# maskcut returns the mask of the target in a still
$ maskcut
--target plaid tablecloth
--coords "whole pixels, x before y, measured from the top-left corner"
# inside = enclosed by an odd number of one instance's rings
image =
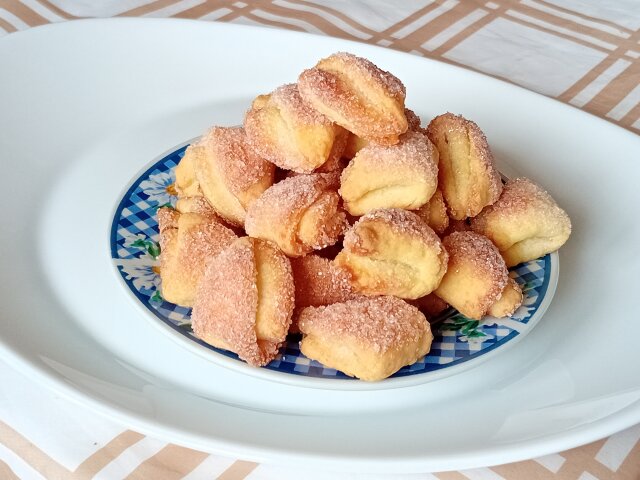
[[[0,0],[0,37],[42,24],[91,17],[136,16],[175,17],[268,26],[357,40],[430,57],[483,72],[566,102],[639,134],[640,130],[640,2],[636,0],[435,0],[390,1],[376,0],[267,0],[253,1],[207,0]],[[300,471],[217,456],[177,446],[134,432],[72,404],[26,379],[0,361],[0,479],[212,479],[286,479],[397,478],[453,480],[462,479],[615,479],[640,480],[640,425],[586,446],[524,462],[465,471],[402,476],[374,476]]]

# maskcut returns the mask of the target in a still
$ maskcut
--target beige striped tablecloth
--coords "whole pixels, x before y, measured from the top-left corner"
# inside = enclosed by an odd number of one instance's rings
[[[213,0],[0,0],[0,37],[42,24],[92,17],[134,16],[175,17],[268,26],[352,39],[438,59],[498,77],[586,110],[635,133],[640,133],[640,0],[421,0],[403,1],[363,0],[268,0],[252,1]],[[583,447],[518,463],[464,471],[403,476],[373,476],[301,471],[217,456],[177,446],[137,433],[76,406],[24,378],[0,360],[0,479],[222,479],[378,479],[397,478],[454,480],[461,479],[582,479],[640,479],[640,425]]]

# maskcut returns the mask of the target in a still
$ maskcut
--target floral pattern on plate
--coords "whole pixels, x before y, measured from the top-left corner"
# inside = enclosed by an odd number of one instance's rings
[[[156,213],[158,208],[167,205],[174,206],[176,201],[172,186],[175,179],[174,170],[186,150],[186,145],[168,154],[155,163],[134,180],[120,201],[113,219],[110,239],[112,259],[126,286],[156,319],[170,326],[178,333],[217,353],[240,361],[235,354],[212,347],[193,336],[190,325],[190,308],[183,307],[164,301],[161,294],[158,258],[160,254]],[[393,377],[421,374],[438,371],[479,357],[507,343],[530,329],[550,283],[552,256],[547,255],[539,259],[510,268],[510,275],[523,287],[524,299],[523,305],[509,318],[497,319],[489,316],[480,321],[469,319],[451,308],[438,318],[432,319],[434,339],[430,353],[412,365],[402,368]],[[299,336],[292,335],[288,337],[277,358],[264,368],[288,374],[327,378],[350,378],[340,372],[305,357],[299,350]]]

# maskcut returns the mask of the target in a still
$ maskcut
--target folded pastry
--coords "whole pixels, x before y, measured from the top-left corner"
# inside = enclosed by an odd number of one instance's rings
[[[163,207],[158,210],[161,252],[160,259],[161,264],[160,271],[162,296],[166,301],[183,306],[193,306],[197,285],[204,273],[205,265],[208,260],[218,254],[236,239],[235,233],[220,223],[215,216],[192,213],[181,213],[171,208]]]
[[[262,240],[243,237],[233,242],[228,248],[208,262],[203,278],[199,284],[192,312],[192,328],[195,335],[208,344],[236,353],[241,359],[254,366],[262,366],[274,359],[287,334],[294,306],[294,286],[289,259],[270,243]]]
[[[181,213],[196,213],[208,216],[216,216],[223,222],[222,218],[219,218],[215,210],[204,196],[190,196],[188,197],[178,197],[176,204],[175,209]]]
[[[487,314],[497,318],[501,318],[511,316],[521,305],[523,301],[523,293],[521,288],[517,282],[513,278],[509,277],[508,281],[497,301],[489,307]]]
[[[438,152],[426,136],[417,132],[408,132],[401,136],[397,144],[389,146],[370,144],[361,149],[342,172],[339,192],[344,201],[345,209],[352,215],[362,215],[373,210],[383,208],[401,208],[410,210],[419,208],[429,201],[436,189],[438,181]]]
[[[405,88],[401,81],[388,72],[382,70],[366,59],[347,53],[337,53],[319,61],[315,67],[304,71],[298,78],[298,88],[303,99],[319,112],[356,135],[381,144],[395,144],[398,140],[398,136],[407,131],[408,125],[404,110]]]
[[[447,213],[446,205],[441,189],[436,189],[436,190],[427,203],[414,212],[440,236],[442,236],[449,226],[450,220]]]
[[[401,298],[414,299],[425,296],[438,286],[447,268],[447,254],[436,234],[414,213],[399,209],[384,209],[371,212],[362,217],[346,232],[343,243],[344,247],[335,259],[336,264],[347,270],[351,276],[351,281],[356,291],[368,295],[394,295]]]
[[[474,232],[455,232],[443,239],[443,243],[449,255],[448,269],[434,293],[467,317],[479,320],[500,297],[508,281],[508,271],[504,261],[496,248],[488,238]]]
[[[343,153],[343,158],[352,159],[356,154],[360,150],[369,144],[369,141],[352,133],[349,133],[345,149]],[[414,131],[426,134],[426,130],[421,128],[421,119],[411,110],[405,107],[405,114],[408,125],[408,131]]]
[[[203,196],[196,176],[195,165],[195,161],[196,155],[193,146],[188,146],[184,155],[178,164],[175,169],[175,188],[179,197],[196,197]]]
[[[350,276],[348,272],[331,261],[315,254],[309,254],[305,256],[291,259],[291,263],[296,291],[296,308],[304,308],[310,306],[322,306],[346,301],[360,296],[354,290],[350,282]]]
[[[498,247],[508,266],[512,266],[538,258],[559,248],[567,241],[571,232],[571,222],[565,211],[561,209],[547,192],[527,178],[517,178],[507,182],[500,198],[495,204],[487,208],[471,221],[471,228],[475,231],[487,236]]]
[[[310,306],[323,306],[346,301],[362,296],[355,292],[350,282],[350,274],[330,260],[313,253],[304,256],[290,259],[292,268],[295,287],[295,309],[290,332],[295,333],[299,332],[298,325],[298,317],[301,310]]]
[[[449,214],[453,219],[460,220],[477,215],[484,207],[495,202],[500,195],[502,188],[501,178],[494,164],[493,157],[485,136],[477,125],[461,116],[447,113],[433,119],[427,129],[427,135],[437,148],[440,154],[439,173],[439,184],[449,209]]]
[[[214,215],[215,211],[203,194],[196,176],[196,160],[198,149],[193,146],[189,146],[181,160],[175,168],[175,174],[176,178],[174,186],[178,198],[175,209],[182,213],[199,213],[205,215]]]
[[[272,94],[259,96],[245,116],[244,125],[247,135],[254,149],[263,157],[281,168],[304,173],[308,173],[329,162],[335,163],[340,159],[347,142],[348,132],[312,108],[301,99],[296,83],[278,87]]]
[[[339,196],[336,191],[337,187],[337,175],[332,173],[316,173],[307,175],[298,175],[287,178],[267,189],[249,208],[244,228],[249,236],[273,241],[289,256],[295,257],[304,255],[314,250],[318,250],[336,243],[346,226],[346,217],[339,205]]]
[[[299,322],[300,329],[304,336],[300,345],[301,350],[304,355],[325,365],[366,381],[377,381],[388,377],[404,366],[412,364],[425,355],[430,349],[433,338],[429,323],[418,309],[395,297],[366,297],[322,307],[308,307],[301,312]]]
[[[248,143],[243,129],[239,127],[212,127],[199,142],[191,147],[194,157],[196,178],[205,197],[216,211],[232,225],[243,226],[246,210],[273,182],[275,166],[257,155]]]

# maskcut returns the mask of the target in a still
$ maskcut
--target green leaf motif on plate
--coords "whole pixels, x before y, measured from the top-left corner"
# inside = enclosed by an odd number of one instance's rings
[[[440,332],[449,331],[456,331],[469,338],[482,338],[487,336],[480,328],[480,321],[476,320],[470,319],[458,313],[444,321],[439,327]]]

